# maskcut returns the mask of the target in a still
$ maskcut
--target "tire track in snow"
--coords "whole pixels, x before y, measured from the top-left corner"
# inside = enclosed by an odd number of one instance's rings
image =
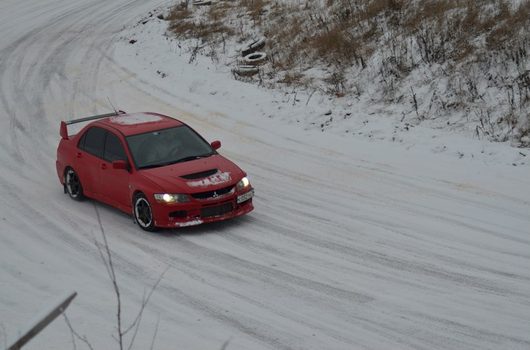
[[[459,188],[435,178],[403,177],[399,169],[358,159],[286,138],[277,144],[257,135],[275,132],[261,127],[249,137],[224,126],[234,120],[218,112],[225,120],[193,116],[225,137],[235,137],[263,149],[261,153],[282,153],[285,159],[312,169],[326,167],[339,180],[353,177],[358,184],[344,184],[264,157],[259,162],[241,153],[232,154],[255,174],[262,191],[256,196],[256,213],[231,225],[220,225],[180,231],[158,237],[139,234],[127,218],[108,208],[100,209],[107,218],[118,272],[124,279],[124,291],[138,299],[133,289],[144,287],[136,279],[149,279],[155,260],[173,267],[160,289],[163,302],[154,302],[150,307],[161,313],[172,307],[186,306],[215,321],[229,334],[234,330],[256,340],[255,348],[416,348],[420,349],[469,348],[528,348],[528,336],[517,330],[527,319],[529,274],[509,262],[528,265],[530,257],[513,246],[530,246],[526,233],[528,200],[475,189]],[[47,21],[28,21],[27,34],[15,37],[9,45],[0,44],[0,111],[8,117],[1,120],[12,140],[1,139],[0,159],[5,160],[0,181],[1,204],[12,216],[8,227],[43,249],[50,248],[49,258],[58,259],[57,250],[66,254],[64,259],[94,284],[105,286],[106,276],[88,263],[99,259],[91,241],[92,203],[72,204],[66,198],[55,195],[61,190],[51,163],[54,156],[57,124],[61,116],[52,114],[59,100],[69,100],[65,109],[72,115],[101,109],[101,89],[128,89],[131,97],[143,95],[152,106],[162,103],[161,93],[172,97],[172,105],[193,103],[129,73],[127,81],[108,88],[100,77],[118,70],[121,62],[108,63],[112,60],[113,37],[138,6],[150,7],[144,1],[37,1],[28,3],[11,2],[6,6],[24,6],[17,14],[40,10]],[[486,316],[495,316],[506,324],[494,327],[470,316],[479,307],[473,297],[481,297],[488,302]],[[5,237],[6,224],[0,223],[0,241],[15,250],[8,256],[30,256],[32,252],[17,246],[16,236]],[[24,283],[46,290],[46,277]],[[456,228],[475,237],[443,236]],[[50,206],[44,199],[28,200],[39,187],[38,195],[57,202]],[[415,293],[419,305],[410,303],[404,291]],[[474,215],[462,213],[446,204],[476,211]],[[17,279],[16,265],[10,264],[9,280]],[[170,321],[179,324],[181,315],[169,314]],[[283,303],[267,299],[267,295],[286,298]],[[313,331],[324,334],[323,339],[310,338]],[[456,301],[449,297],[454,290],[462,296]],[[413,227],[416,217],[424,222],[422,227]],[[87,306],[88,323],[96,319]],[[396,290],[396,296],[384,294],[384,289]],[[314,200],[321,197],[335,200],[322,203]],[[417,194],[404,199],[399,192]],[[179,278],[187,278],[192,285],[183,284]],[[495,222],[489,216],[503,218],[503,222]],[[387,217],[375,213],[383,208]],[[477,236],[485,241],[473,242]],[[94,306],[102,303],[91,299]],[[277,266],[266,265],[274,260]]]

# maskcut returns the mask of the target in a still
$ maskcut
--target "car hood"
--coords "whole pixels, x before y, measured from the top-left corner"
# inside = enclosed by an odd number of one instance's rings
[[[227,187],[236,184],[245,174],[241,169],[232,162],[220,155],[216,154],[209,157],[155,168],[140,170],[141,175],[154,182],[166,192],[171,193],[197,193],[215,190]]]

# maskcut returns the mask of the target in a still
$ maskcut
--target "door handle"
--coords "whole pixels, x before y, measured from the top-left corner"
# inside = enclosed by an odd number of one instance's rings
[[[77,156],[76,154],[77,158],[82,158],[82,153],[81,152],[77,152]]]
[[[104,163],[101,164],[101,169],[105,170],[106,168],[107,170],[107,165]]]

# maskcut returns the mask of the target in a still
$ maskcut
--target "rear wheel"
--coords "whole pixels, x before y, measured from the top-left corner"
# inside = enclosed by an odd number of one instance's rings
[[[156,231],[156,228],[154,224],[154,220],[150,203],[147,199],[144,194],[140,193],[134,196],[133,203],[133,214],[136,222],[143,230],[151,232]]]
[[[80,201],[84,199],[83,189],[78,175],[72,168],[68,168],[65,173],[64,184],[66,191],[70,197],[75,200]]]

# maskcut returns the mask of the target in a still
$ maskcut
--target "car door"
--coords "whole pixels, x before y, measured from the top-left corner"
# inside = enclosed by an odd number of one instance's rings
[[[129,198],[129,179],[130,175],[128,171],[123,169],[114,169],[111,162],[118,160],[125,160],[130,164],[126,154],[125,149],[121,140],[117,135],[110,131],[107,131],[104,144],[103,158],[100,165],[99,184],[99,188],[102,194],[102,200],[109,204],[127,212],[130,207]]]
[[[88,196],[96,199],[100,199],[101,193],[98,188],[101,158],[102,159],[106,134],[106,130],[99,127],[89,127],[79,141],[75,162],[74,163],[75,169],[79,176],[85,193]]]

